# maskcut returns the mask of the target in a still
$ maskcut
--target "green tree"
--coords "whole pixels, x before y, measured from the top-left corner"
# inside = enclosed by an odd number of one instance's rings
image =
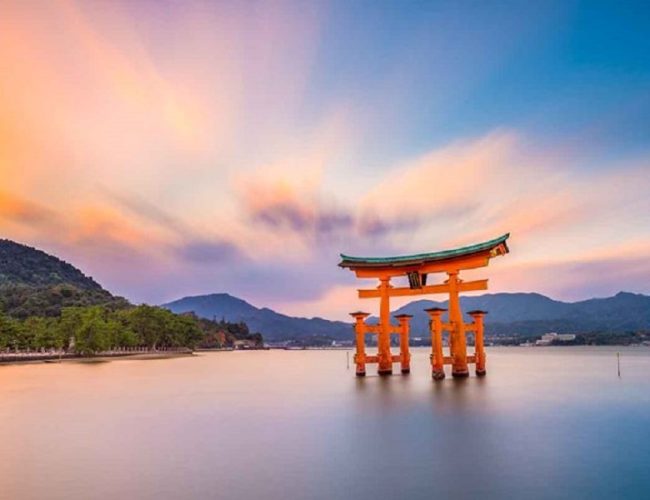
[[[112,348],[127,347],[133,347],[138,345],[138,337],[132,329],[125,316],[124,312],[121,311],[117,313],[110,314],[109,318],[107,321],[107,327],[109,338],[109,343]]]
[[[111,335],[111,327],[105,317],[105,312],[100,306],[94,306],[85,309],[81,314],[81,322],[78,326],[74,334],[75,342],[75,351],[83,355],[94,354],[101,351],[106,350],[110,347]]]
[[[141,305],[131,309],[126,312],[127,321],[131,328],[138,338],[138,343],[145,345],[150,348],[155,348],[160,340],[161,325],[159,315],[155,314],[158,308],[146,305]]]
[[[177,332],[176,343],[174,346],[178,346],[194,348],[203,338],[203,333],[196,318],[189,316],[172,314],[170,320],[172,328]]]
[[[69,307],[62,309],[60,317],[55,329],[59,338],[61,339],[62,345],[65,349],[69,349],[71,341],[75,341],[76,334],[82,323],[82,316],[83,308],[79,307]]]
[[[251,334],[245,323],[216,322],[200,318],[193,314],[175,314],[167,309],[145,305],[120,309],[105,305],[62,307],[59,317],[29,316],[22,320],[0,313],[0,349],[31,350],[58,348],[73,349],[79,353],[88,355],[109,349],[142,345],[152,348],[186,347],[193,348],[198,345],[212,347],[232,344],[237,339],[251,339],[261,346],[263,340],[260,334]]]
[[[51,347],[48,341],[48,324],[46,319],[41,317],[34,316],[26,319],[23,323],[23,328],[25,332],[25,336],[29,338],[29,346],[31,349],[38,350],[42,348],[47,348]]]
[[[30,349],[30,342],[29,337],[25,335],[25,331],[23,325],[19,322],[1,313],[0,314],[0,347],[4,349],[9,348],[13,350],[24,349]]]

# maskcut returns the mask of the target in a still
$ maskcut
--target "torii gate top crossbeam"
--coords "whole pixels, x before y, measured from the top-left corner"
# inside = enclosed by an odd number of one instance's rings
[[[427,274],[440,272],[457,273],[461,270],[477,268],[487,266],[492,257],[503,255],[509,252],[506,241],[509,237],[509,233],[498,238],[473,245],[444,251],[393,257],[354,257],[341,254],[342,260],[338,266],[354,271],[357,277],[387,279],[400,276],[409,276],[409,288],[396,288],[390,287],[389,296],[417,295],[431,293],[442,293],[450,291],[448,285],[444,284],[427,286]],[[474,291],[487,289],[487,280],[481,280],[459,284],[458,291]],[[358,294],[360,298],[379,297],[377,290],[362,291]]]
[[[443,264],[447,262],[453,261],[487,253],[489,257],[505,254],[509,252],[506,241],[509,237],[509,233],[492,240],[472,245],[449,250],[411,255],[388,257],[357,257],[341,254],[341,261],[338,266],[352,270],[372,268],[403,268],[405,272],[411,268],[416,268],[431,263]]]

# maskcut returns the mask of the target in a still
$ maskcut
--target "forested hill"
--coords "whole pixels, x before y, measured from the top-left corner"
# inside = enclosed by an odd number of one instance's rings
[[[95,281],[70,264],[39,250],[7,240],[0,240],[0,351],[34,351],[46,349],[65,349],[86,355],[117,348],[146,347],[150,349],[183,347],[188,348],[201,347],[205,348],[232,347],[237,340],[245,341],[246,348],[263,346],[263,338],[259,333],[251,332],[246,324],[210,321],[190,314],[178,315],[162,308],[145,305],[135,306],[123,298],[114,296]]]
[[[114,296],[95,281],[70,264],[56,257],[34,248],[2,238],[0,242],[0,310],[11,316],[22,319],[32,316],[42,316],[49,317],[58,316],[64,307],[101,305],[114,309],[127,306],[128,302],[124,298]]]
[[[63,284],[71,285],[79,289],[90,290],[103,290],[101,286],[95,281],[70,264],[56,257],[34,248],[5,239],[0,239],[0,288],[15,285],[22,285],[34,287],[52,286]]]

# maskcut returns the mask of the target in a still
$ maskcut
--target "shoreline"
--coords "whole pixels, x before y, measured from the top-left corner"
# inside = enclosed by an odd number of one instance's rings
[[[35,364],[83,363],[89,364],[123,360],[146,360],[171,359],[185,357],[196,357],[202,354],[218,352],[246,352],[264,350],[291,351],[344,351],[353,352],[355,348],[347,347],[328,348],[318,347],[290,348],[279,348],[273,347],[269,349],[238,349],[227,348],[201,349],[182,351],[162,351],[111,353],[107,353],[90,356],[69,353],[62,356],[54,354],[44,355],[40,353],[17,355],[0,354],[0,367],[12,365]],[[558,351],[591,349],[608,350],[615,353],[617,349],[623,348],[627,351],[642,351],[650,349],[647,345],[637,344],[633,345],[579,345],[557,346],[533,346],[497,345],[485,346],[491,348],[519,349],[526,352],[546,352],[557,349]],[[410,346],[414,349],[427,349],[429,346]]]
[[[41,364],[45,363],[49,364],[68,363],[99,363],[123,360],[144,360],[167,359],[195,356],[194,351],[154,351],[150,352],[143,352],[104,354],[100,354],[93,356],[88,356],[73,354],[61,355],[52,355],[40,356],[36,354],[32,355],[0,357],[0,366],[6,365],[27,364]]]

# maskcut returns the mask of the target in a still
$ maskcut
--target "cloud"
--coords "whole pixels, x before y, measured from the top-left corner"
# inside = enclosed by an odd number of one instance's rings
[[[445,220],[451,223],[457,220],[470,216],[479,208],[478,204],[469,202],[465,203],[460,203],[447,207],[440,207],[431,212],[417,215],[413,213],[395,213],[382,216],[378,214],[378,210],[373,210],[365,209],[358,218],[358,224],[357,226],[360,236],[376,237],[389,237],[396,233],[401,234],[414,232],[426,225],[433,219]]]
[[[370,234],[384,233],[394,244],[402,241],[410,246],[419,245],[421,250],[426,250],[425,245],[456,245],[487,239],[506,232],[512,232],[519,242],[531,246],[545,237],[553,237],[571,229],[580,233],[595,229],[601,229],[606,220],[609,233],[613,227],[613,218],[623,219],[626,233],[631,219],[642,222],[643,205],[648,206],[643,190],[650,187],[647,159],[642,158],[614,168],[578,168],[573,165],[581,160],[578,154],[571,155],[564,151],[543,150],[526,138],[512,132],[496,131],[476,139],[460,141],[432,151],[393,169],[370,189],[359,205],[361,214],[372,214],[362,219]],[[404,233],[416,227],[419,236],[403,239]],[[403,227],[408,230],[390,237],[392,227]]]
[[[621,244],[596,252],[585,251],[580,255],[556,256],[550,260],[518,258],[510,259],[510,255],[503,258],[495,259],[487,270],[483,269],[470,272],[467,276],[490,276],[490,288],[496,291],[507,291],[516,292],[527,291],[543,293],[557,299],[568,300],[579,300],[596,296],[607,296],[622,291],[627,291],[647,293],[647,284],[650,280],[650,261],[645,257],[650,251],[650,241],[641,241],[632,245]]]
[[[217,264],[231,261],[240,256],[236,246],[230,243],[223,241],[192,241],[184,244],[178,248],[178,254],[185,260],[197,264]]]
[[[336,231],[347,230],[353,226],[353,219],[350,214],[320,205],[315,199],[311,203],[291,197],[283,199],[268,200],[266,204],[258,199],[254,205],[249,208],[249,214],[252,220],[262,224],[274,230],[287,230],[319,237],[328,235]]]
[[[468,209],[473,209],[481,191],[486,183],[490,183],[491,177],[507,164],[515,154],[518,146],[515,133],[498,131],[477,139],[457,142],[439,149],[434,150],[394,168],[369,190],[360,203],[367,210],[393,215],[431,216],[429,217],[465,215]]]
[[[124,192],[120,193],[115,193],[108,189],[104,188],[100,189],[107,199],[107,200],[128,211],[140,218],[165,228],[171,232],[183,235],[190,232],[190,230],[185,223],[178,217],[174,216],[152,203],[139,196],[128,195]]]
[[[42,227],[57,222],[57,216],[54,211],[43,206],[20,197],[4,192],[0,192],[0,218],[20,224],[31,225],[36,225]]]
[[[325,185],[327,173],[336,163],[348,140],[345,127],[342,123],[342,114],[337,111],[327,115],[312,129],[298,133],[296,138],[280,142],[284,144],[269,160],[258,163],[254,168],[244,169],[233,174],[229,183],[235,196],[237,214],[243,227],[249,227],[252,235],[265,240],[264,248],[259,250],[272,254],[296,258],[308,257],[316,246],[344,237],[354,229],[355,216],[349,203],[341,203],[335,193]]]

